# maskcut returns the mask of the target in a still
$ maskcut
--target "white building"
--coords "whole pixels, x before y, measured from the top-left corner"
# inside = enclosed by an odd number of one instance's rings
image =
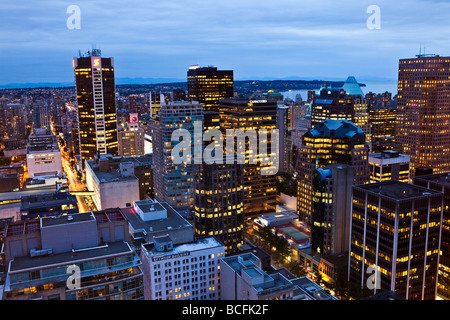
[[[154,238],[168,235],[171,239],[173,244],[175,245],[194,241],[194,230],[192,225],[178,212],[167,203],[161,203],[151,199],[135,201],[131,207],[121,208],[121,211],[127,219],[129,223],[129,232],[134,243],[141,243],[145,244],[152,243]]]
[[[219,300],[221,288],[219,273],[219,262],[225,255],[225,247],[213,237],[204,238],[191,242],[178,245],[174,245],[169,236],[153,237],[153,243],[149,244],[143,244],[141,247],[141,254],[142,268],[144,275],[144,292],[145,300]]]
[[[28,172],[28,176],[31,178],[37,176],[62,175],[61,153],[58,145],[56,136],[52,134],[50,130],[44,128],[34,129],[34,133],[29,136],[26,156]]]
[[[110,208],[116,208],[129,207],[135,201],[140,200],[139,187],[139,180],[134,174],[134,165],[130,162],[121,162],[119,169],[110,169],[108,158],[100,157],[100,159],[86,160],[86,184],[89,191],[94,191],[92,198],[96,206],[97,210],[102,210]]]

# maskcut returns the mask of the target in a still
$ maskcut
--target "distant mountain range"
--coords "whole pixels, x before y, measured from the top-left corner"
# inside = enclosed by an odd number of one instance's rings
[[[289,77],[280,78],[268,77],[260,77],[235,79],[235,82],[260,81],[265,82],[272,82],[285,81],[315,83],[319,82],[322,83],[326,81],[330,83],[342,83],[346,79],[328,78],[327,80],[323,80],[308,77],[302,78],[294,76]],[[121,78],[116,78],[116,85],[144,85],[161,84],[182,83],[186,83],[186,79],[168,78],[144,78],[140,77],[136,78],[123,77]],[[37,83],[16,83],[0,84],[0,89],[13,89],[26,88],[61,87],[73,87],[75,82],[39,82]],[[365,84],[360,84],[360,86],[365,86]]]
[[[116,85],[137,84],[156,84],[167,83],[182,82],[186,82],[186,79],[163,78],[130,78],[126,77],[124,78],[116,78]],[[29,88],[52,87],[71,87],[75,85],[74,82],[40,82],[36,83],[16,83],[0,84],[0,89],[6,89]]]

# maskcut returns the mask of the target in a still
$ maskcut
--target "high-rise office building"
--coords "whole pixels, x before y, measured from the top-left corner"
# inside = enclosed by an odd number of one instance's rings
[[[242,245],[244,240],[244,205],[243,172],[243,165],[238,163],[234,163],[227,164],[225,158],[222,164],[217,163],[209,164],[204,163],[200,164],[194,164],[194,186],[195,190],[194,201],[194,223],[195,233],[197,237],[211,236],[215,237],[224,244],[227,255],[238,252],[238,247]]]
[[[153,91],[148,92],[148,101],[149,99],[147,114],[152,118],[153,118],[160,113],[161,105],[169,102],[170,100],[170,95],[169,93],[165,93]],[[187,99],[177,100],[174,99],[174,101],[183,101]]]
[[[278,153],[279,161],[279,173],[286,173],[290,172],[290,168],[292,164],[292,151],[291,153],[292,145],[292,139],[288,139],[288,116],[290,108],[287,106],[282,105],[278,105],[277,112],[277,129],[279,133],[279,149]]]
[[[313,194],[312,203],[311,226],[311,240],[312,250],[323,255],[333,255],[342,253],[348,250],[350,230],[349,231],[351,212],[351,202],[352,188],[354,181],[354,168],[349,165],[334,164],[323,168],[315,169],[313,175],[313,183],[312,190]]]
[[[356,284],[361,288],[369,288],[374,293],[391,290],[409,300],[435,300],[436,296],[441,233],[443,197],[442,193],[422,187],[397,181],[385,181],[377,183],[353,186],[353,197],[349,257],[348,278],[350,282]]]
[[[119,156],[137,156],[144,155],[145,153],[144,145],[145,141],[145,135],[144,128],[140,127],[137,113],[131,113],[125,129],[118,132],[118,152]]]
[[[204,128],[219,128],[219,99],[232,98],[234,94],[233,75],[233,70],[219,70],[215,67],[200,67],[196,65],[194,66],[190,66],[187,73],[188,87],[188,101],[196,101],[203,104],[204,118]]]
[[[192,157],[187,156],[186,162],[182,161],[176,163],[172,156],[172,152],[175,146],[180,142],[176,141],[172,141],[172,135],[176,129],[184,129],[188,131],[190,135],[192,148],[190,154],[194,156],[194,123],[203,121],[203,112],[202,105],[196,102],[176,101],[161,105],[160,113],[155,118],[152,126],[153,134],[153,143],[154,183],[155,199],[161,202],[167,202],[176,209],[182,211],[193,207],[194,188],[193,173],[193,167],[191,164]]]
[[[36,122],[34,127],[37,128],[44,128],[51,129],[50,124],[51,119],[50,108],[48,105],[38,105],[35,111],[36,113],[37,122]]]
[[[84,160],[89,159],[93,159],[96,154],[110,154],[117,155],[118,150],[116,110],[114,67],[114,58],[102,58],[100,49],[94,49],[88,53],[72,60],[75,74],[75,80],[77,97],[79,124],[79,130],[81,158],[84,166]]]
[[[372,143],[376,143],[381,138],[387,139],[388,137],[391,141],[395,141],[395,137],[396,111],[397,109],[395,105],[390,105],[386,106],[382,105],[373,105],[369,107],[369,122],[371,123]]]
[[[298,194],[297,209],[300,219],[309,222],[312,210],[312,187],[313,173],[314,169],[325,167],[332,164],[342,164],[354,166],[355,171],[354,175],[355,183],[360,184],[367,183],[369,178],[368,163],[369,146],[366,142],[365,133],[351,122],[347,120],[326,120],[319,123],[303,135],[302,145],[299,147],[298,152],[296,168],[298,173]]]
[[[439,261],[438,292],[441,295],[447,298],[450,298],[450,285],[449,287],[450,279],[450,173],[442,173],[440,174],[434,174],[418,176],[416,175],[413,179],[413,184],[435,190],[443,193],[444,197],[442,224],[442,234],[440,239],[441,249],[440,248],[441,253]]]
[[[450,81],[449,77],[450,69],[450,57],[441,57],[437,55],[419,55],[415,58],[409,59],[403,59],[399,60],[396,136],[396,141],[402,144],[404,153],[411,157],[411,169],[413,174],[418,167],[429,167],[434,169],[433,173],[450,172],[450,166]]]
[[[319,91],[319,95],[314,98],[311,103],[311,126],[313,127],[317,124],[327,119],[352,121],[354,116],[354,107],[353,100],[346,92],[343,88],[330,88],[326,82],[325,84]]]
[[[6,104],[3,110],[3,118],[2,122],[4,126],[5,136],[7,138],[12,138],[20,140],[26,139],[27,133],[27,125],[28,117],[26,108],[23,103],[12,103]]]
[[[410,156],[401,154],[399,152],[391,150],[385,150],[378,153],[373,153],[369,155],[369,159],[370,181],[372,183],[384,181],[389,180],[398,180],[404,182],[409,182],[410,176]]]
[[[367,142],[370,143],[370,129],[369,118],[367,109],[367,105],[364,98],[362,90],[354,77],[349,77],[344,84],[342,88],[331,88],[326,84],[319,90],[319,96],[317,96],[312,100],[311,107],[311,125],[313,126],[322,121],[327,119],[340,120],[347,120],[353,122],[356,126],[360,128],[365,132]]]
[[[249,99],[232,98],[220,100],[220,128],[223,135],[228,139],[227,131],[236,134],[240,132],[244,135],[248,135],[249,138],[244,140],[234,137],[233,142],[234,150],[227,150],[227,152],[238,154],[245,158],[244,171],[244,212],[245,216],[254,216],[276,212],[276,172],[269,173],[270,169],[278,165],[269,161],[278,158],[278,144],[274,136],[271,132],[276,129],[277,123],[277,105],[276,101],[272,101],[261,98]],[[260,149],[260,142],[265,142],[267,147],[266,152]],[[266,165],[261,162],[261,158],[270,158]],[[267,133],[266,137],[259,134],[263,131]],[[256,164],[252,163],[252,158],[257,159]],[[252,131],[258,137],[252,138]]]

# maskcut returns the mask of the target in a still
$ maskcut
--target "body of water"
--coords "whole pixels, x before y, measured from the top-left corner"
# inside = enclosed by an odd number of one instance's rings
[[[387,91],[391,93],[394,97],[397,93],[397,82],[369,82],[359,81],[362,83],[366,84],[366,86],[361,88],[364,94],[371,92],[378,94],[379,93],[383,93]],[[307,94],[308,90],[289,90],[280,92],[285,99],[289,98],[295,101],[296,95],[300,94],[303,100],[306,101],[307,99]],[[316,92],[317,94],[319,90],[317,88]]]

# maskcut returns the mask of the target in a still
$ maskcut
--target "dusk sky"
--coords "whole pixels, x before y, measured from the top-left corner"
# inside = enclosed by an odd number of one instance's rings
[[[446,56],[450,55],[450,32],[449,23],[450,1],[442,0],[360,0],[281,0],[273,1],[259,0],[123,1],[114,0],[62,1],[58,0],[20,1],[0,0],[0,83],[73,82],[72,58],[78,55],[78,50],[85,52],[95,45],[102,50],[102,56],[115,58],[116,77],[173,78],[185,80],[188,67],[194,64],[216,66],[220,69],[233,69],[235,80],[296,77],[304,79],[345,79],[352,74],[360,81],[379,79],[397,80],[398,59],[415,57],[421,45],[427,52]],[[81,28],[70,30],[65,23],[70,15],[66,11],[70,5],[77,5],[81,12]],[[366,11],[370,5],[377,5],[381,12],[381,29],[369,29],[366,23],[371,14]]]

